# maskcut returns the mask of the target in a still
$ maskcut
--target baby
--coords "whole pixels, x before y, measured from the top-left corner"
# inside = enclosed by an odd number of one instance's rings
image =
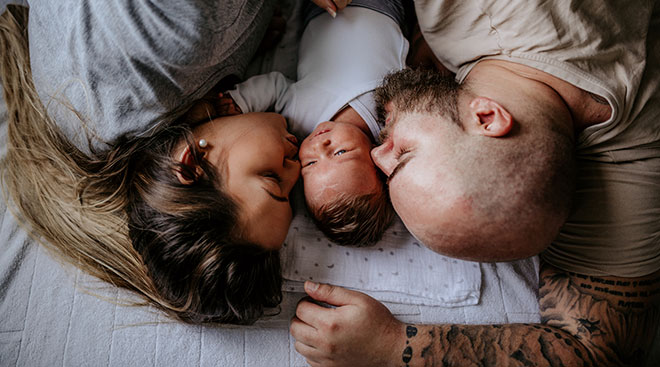
[[[370,152],[381,129],[372,94],[387,73],[404,68],[409,44],[400,29],[405,20],[401,1],[354,1],[333,18],[310,3],[306,13],[306,23],[299,47],[298,82],[292,82],[278,72],[255,76],[240,84],[228,92],[240,111],[249,112],[274,110],[287,118],[290,131],[303,140],[299,151],[306,204],[316,223],[326,236],[338,244],[350,246],[366,246],[375,243],[389,225],[394,216],[383,178],[371,159]]]

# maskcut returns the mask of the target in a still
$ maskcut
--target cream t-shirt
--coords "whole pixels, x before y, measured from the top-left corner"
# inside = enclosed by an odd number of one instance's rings
[[[660,270],[660,7],[652,1],[627,2],[612,0],[545,1],[541,0],[483,0],[449,1],[417,0],[415,4],[421,30],[438,59],[462,81],[479,61],[487,59],[505,60],[533,67],[606,99],[612,108],[612,115],[609,120],[585,129],[577,138],[578,175],[574,209],[559,235],[547,251],[542,254],[544,260],[562,269],[595,275],[640,276]]]

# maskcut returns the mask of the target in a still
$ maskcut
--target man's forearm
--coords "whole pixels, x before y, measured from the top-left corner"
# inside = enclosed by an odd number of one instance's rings
[[[509,325],[454,325],[432,326],[424,325],[419,327],[412,325],[407,326],[407,335],[417,334],[409,338],[401,356],[400,365],[407,366],[519,366],[541,365],[554,366],[590,366],[595,364],[588,350],[574,337],[563,330],[542,325],[518,324]]]
[[[538,365],[595,366],[643,365],[654,337],[660,314],[657,303],[660,287],[660,277],[656,275],[643,278],[623,279],[584,276],[559,271],[545,266],[541,273],[540,302],[543,324],[479,325],[407,325],[404,332],[406,343],[403,347],[397,365],[410,366],[518,366]]]

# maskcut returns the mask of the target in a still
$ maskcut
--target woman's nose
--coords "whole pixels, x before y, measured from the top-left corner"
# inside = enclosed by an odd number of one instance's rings
[[[393,170],[396,164],[392,150],[391,143],[386,141],[385,143],[372,149],[371,154],[372,159],[377,166],[382,170],[385,175],[389,177]]]
[[[285,146],[285,158],[287,159],[291,159],[295,158],[298,153],[299,149],[292,139],[287,139]]]
[[[299,160],[294,160],[286,159],[284,165],[284,171],[281,178],[286,184],[286,193],[290,192],[293,187],[298,179],[300,175],[301,165]]]

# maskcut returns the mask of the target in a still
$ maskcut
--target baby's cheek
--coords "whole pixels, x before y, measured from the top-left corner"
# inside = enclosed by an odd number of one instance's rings
[[[307,137],[301,142],[299,149],[299,157],[301,157],[309,152],[309,144],[311,139],[311,135]]]

